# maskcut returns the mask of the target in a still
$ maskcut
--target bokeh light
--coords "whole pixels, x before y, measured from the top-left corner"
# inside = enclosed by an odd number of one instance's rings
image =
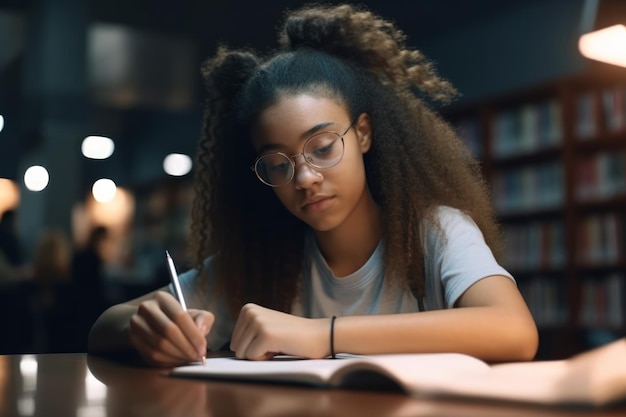
[[[38,192],[44,190],[47,186],[49,182],[49,174],[47,170],[42,166],[36,165],[30,167],[25,171],[24,178],[24,183],[27,189],[31,191]]]
[[[103,178],[95,181],[92,187],[92,194],[95,200],[101,203],[105,203],[111,201],[115,196],[117,189],[115,182],[110,179]]]
[[[192,167],[192,161],[190,157],[185,154],[174,153],[167,155],[164,159],[163,164],[163,168],[165,172],[169,175],[174,176],[183,176],[187,174],[191,171]]]
[[[19,204],[20,200],[20,195],[19,186],[13,181],[9,179],[5,178],[0,178],[0,217],[6,210],[12,210],[16,209]]]
[[[107,137],[101,136],[87,136],[83,141],[81,147],[82,154],[86,157],[92,159],[107,159],[113,154],[115,147],[113,140]]]

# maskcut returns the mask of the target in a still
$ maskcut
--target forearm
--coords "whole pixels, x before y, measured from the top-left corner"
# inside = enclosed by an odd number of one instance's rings
[[[89,334],[88,343],[88,351],[94,353],[116,353],[128,351],[132,349],[129,337],[129,325],[131,316],[137,311],[137,306],[126,304],[119,304],[111,307],[103,312],[93,325]]]
[[[489,361],[531,360],[534,356],[537,348],[537,331],[531,317],[503,307],[466,307],[417,313],[371,316],[352,316],[340,317],[335,321],[334,338],[335,351],[359,354],[392,353],[449,352],[465,353]]]

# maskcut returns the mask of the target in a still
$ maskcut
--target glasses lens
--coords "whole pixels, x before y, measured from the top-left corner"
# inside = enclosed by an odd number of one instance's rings
[[[316,167],[323,168],[329,168],[338,164],[342,158],[344,150],[344,146],[342,138],[338,134],[331,132],[326,132],[314,136],[305,144],[304,155],[308,162]]]
[[[291,179],[293,175],[293,167],[289,158],[282,154],[278,153],[262,155],[257,161],[255,167],[255,171],[258,177],[265,183],[272,186],[279,186],[287,184]]]

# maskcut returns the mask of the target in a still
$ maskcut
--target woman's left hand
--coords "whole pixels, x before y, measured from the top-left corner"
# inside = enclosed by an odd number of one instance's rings
[[[230,349],[234,351],[237,358],[255,360],[267,360],[278,354],[298,356],[309,358],[322,358],[329,355],[330,319],[308,319],[273,310],[249,303],[242,307],[232,335]]]

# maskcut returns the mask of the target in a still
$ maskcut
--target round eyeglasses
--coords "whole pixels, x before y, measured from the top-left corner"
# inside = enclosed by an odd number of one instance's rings
[[[344,137],[353,125],[353,122],[342,134],[331,131],[316,133],[305,141],[302,153],[289,156],[281,152],[268,153],[260,155],[256,160],[252,168],[261,182],[271,187],[280,187],[286,185],[293,179],[295,172],[295,158],[302,155],[306,163],[314,169],[324,169],[336,166],[342,159],[344,152]]]

